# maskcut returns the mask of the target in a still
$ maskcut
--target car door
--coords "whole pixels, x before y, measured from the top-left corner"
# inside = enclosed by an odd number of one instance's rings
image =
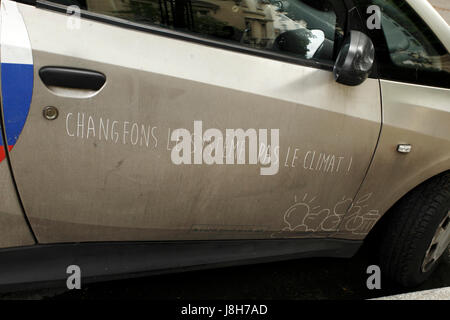
[[[448,170],[450,156],[449,127],[450,119],[448,110],[450,98],[450,35],[447,24],[431,6],[428,2],[416,0],[364,0],[359,2],[360,11],[364,13],[364,8],[375,5],[381,9],[381,28],[371,30],[369,35],[374,41],[377,52],[377,59],[383,103],[383,129],[372,165],[359,192],[363,194],[384,187],[384,194],[376,193],[369,201],[369,206],[377,204],[379,212],[385,212],[408,192],[426,180]],[[406,155],[395,150],[396,146],[406,144],[411,146],[411,152]],[[361,236],[353,235],[353,239],[361,239]]]
[[[381,120],[379,80],[371,78],[355,88],[334,82],[332,67],[345,31],[346,10],[343,1],[291,1],[275,4],[265,1],[108,1],[37,1],[34,6],[3,0],[2,10],[19,13],[26,30],[33,61],[33,100],[20,110],[24,125],[10,154],[13,172],[28,219],[39,242],[236,239],[323,237],[335,235],[346,211],[355,201],[368,212],[364,205],[372,194],[353,199],[368,169],[379,136]],[[366,233],[367,224],[357,224],[350,232]],[[13,104],[5,104],[4,109],[14,108]]]

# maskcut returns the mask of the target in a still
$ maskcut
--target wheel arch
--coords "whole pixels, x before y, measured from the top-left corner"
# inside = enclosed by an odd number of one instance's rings
[[[450,175],[450,168],[447,167],[447,169],[433,174],[424,179],[422,179],[417,183],[409,187],[409,189],[395,201],[392,204],[388,209],[384,211],[379,219],[367,235],[366,240],[370,241],[370,239],[377,238],[391,216],[395,213],[397,204],[407,197],[418,188],[423,185],[429,183],[435,179],[441,176],[446,175]]]

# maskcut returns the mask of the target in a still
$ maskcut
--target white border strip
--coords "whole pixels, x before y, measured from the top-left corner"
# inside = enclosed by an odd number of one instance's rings
[[[24,21],[17,7],[16,3],[9,0],[1,0],[1,33],[0,37],[1,55],[1,63],[29,64],[33,64],[32,53],[30,42]]]

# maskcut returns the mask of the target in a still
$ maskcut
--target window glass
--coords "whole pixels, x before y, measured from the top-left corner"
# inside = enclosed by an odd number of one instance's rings
[[[393,0],[373,0],[374,4],[378,5],[382,10],[382,28],[386,41],[391,61],[395,65],[402,68],[405,73],[416,78],[421,77],[426,81],[426,78],[435,76],[439,73],[449,75],[450,71],[450,58],[449,54],[434,34],[428,27],[405,1]]]
[[[77,5],[86,10],[93,12],[116,17],[139,23],[158,26],[249,47],[257,49],[273,51],[304,59],[312,59],[325,62],[333,62],[335,38],[343,35],[342,29],[336,27],[337,18],[331,1],[325,0],[80,0],[76,1],[61,0],[53,2],[68,5]]]

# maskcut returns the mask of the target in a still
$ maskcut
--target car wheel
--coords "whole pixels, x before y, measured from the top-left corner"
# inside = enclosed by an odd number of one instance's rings
[[[397,203],[390,212],[381,235],[380,252],[380,267],[382,272],[393,280],[405,286],[415,286],[420,284],[428,278],[437,266],[448,246],[450,241],[450,172],[446,172],[431,179],[417,187]]]

